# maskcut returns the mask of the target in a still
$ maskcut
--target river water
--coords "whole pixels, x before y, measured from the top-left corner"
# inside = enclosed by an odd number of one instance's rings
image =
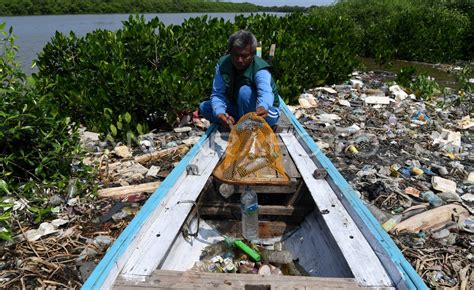
[[[46,43],[48,43],[57,31],[67,34],[72,31],[78,36],[82,36],[97,29],[105,29],[115,31],[122,27],[122,21],[127,20],[130,14],[102,14],[100,15],[61,15],[27,16],[0,17],[0,23],[6,22],[7,27],[13,26],[13,33],[17,36],[16,43],[19,47],[19,51],[17,55],[18,59],[22,64],[23,69],[28,75],[37,70],[31,67],[33,62]],[[213,18],[222,18],[233,21],[236,15],[250,15],[250,13],[158,13],[152,14],[143,14],[147,21],[157,16],[165,25],[180,24],[185,20],[189,18],[201,16],[206,14]],[[283,15],[286,13],[270,13],[276,15]]]
[[[72,31],[78,36],[82,36],[97,29],[105,29],[115,31],[122,27],[122,21],[128,20],[129,14],[96,14],[92,15],[57,15],[0,17],[0,23],[6,22],[7,27],[13,26],[13,33],[17,36],[16,43],[20,48],[17,55],[18,61],[22,63],[23,71],[29,74],[36,71],[36,68],[32,68],[32,64],[35,59],[46,43],[50,41],[56,31],[58,31],[66,34]],[[418,72],[424,72],[436,78],[444,86],[457,86],[453,75],[440,70],[430,65],[422,65],[417,63],[405,62],[395,62],[395,65],[389,68],[377,66],[372,59],[362,59],[362,61],[367,67],[367,69],[379,69],[388,70],[397,73],[401,67],[415,66]],[[251,13],[152,13],[148,14],[143,14],[147,21],[157,16],[165,25],[180,24],[185,20],[189,18],[201,16],[205,14],[213,18],[223,18],[227,20],[233,21],[236,15],[251,15]],[[269,13],[276,15],[284,15],[287,13]]]

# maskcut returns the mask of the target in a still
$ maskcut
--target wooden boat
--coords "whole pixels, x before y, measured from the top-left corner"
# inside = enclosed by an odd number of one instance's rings
[[[212,126],[150,197],[135,217],[117,239],[83,285],[83,289],[185,289],[193,288],[210,289],[301,289],[368,288],[393,289],[427,289],[423,281],[346,181],[330,161],[320,150],[284,103],[278,132],[286,170],[292,181],[288,186],[254,186],[259,195],[260,239],[267,242],[284,241],[287,248],[298,260],[299,264],[309,276],[285,276],[226,273],[205,273],[190,270],[199,257],[203,248],[227,235],[239,235],[240,206],[238,202],[239,194],[235,194],[228,199],[221,197],[217,191],[219,184],[211,175],[218,162],[224,154],[227,143],[226,135]],[[326,171],[327,175],[316,176],[312,173]],[[236,187],[236,191],[241,192],[242,188]]]

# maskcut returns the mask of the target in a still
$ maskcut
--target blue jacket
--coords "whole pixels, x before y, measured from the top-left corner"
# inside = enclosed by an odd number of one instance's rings
[[[275,96],[274,91],[272,87],[272,78],[270,72],[266,69],[260,69],[255,73],[253,82],[254,80],[255,89],[252,85],[252,90],[256,89],[257,97],[257,107],[262,107],[268,110],[275,102],[275,98],[278,98],[279,95]],[[214,117],[222,113],[226,113],[227,106],[231,103],[226,96],[226,83],[223,78],[219,64],[217,64],[216,69],[215,77],[214,78],[211,96],[211,101]]]

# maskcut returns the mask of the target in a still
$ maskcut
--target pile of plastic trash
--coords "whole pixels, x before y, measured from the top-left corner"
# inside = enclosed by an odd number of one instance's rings
[[[226,237],[225,239],[208,246],[203,249],[200,260],[194,264],[192,270],[203,272],[226,273],[239,273],[269,275],[281,275],[304,276],[304,272],[298,265],[293,256],[288,250],[284,249],[284,243],[278,242],[270,246],[264,246],[255,244],[232,238]]]

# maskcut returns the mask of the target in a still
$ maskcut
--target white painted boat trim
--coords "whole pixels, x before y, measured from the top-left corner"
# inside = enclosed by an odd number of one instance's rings
[[[214,137],[212,146],[208,146],[211,141],[210,139],[191,163],[199,168],[199,175],[189,175],[183,174],[170,191],[172,194],[167,199],[160,203],[158,208],[151,214],[147,222],[142,226],[129,247],[127,255],[129,256],[120,275],[126,279],[144,279],[152,273],[164,259],[183,224],[190,212],[195,202],[224,152],[227,145],[227,141],[223,139],[221,134],[217,132]],[[215,146],[219,146],[219,150],[215,150]]]
[[[368,243],[331,188],[326,180],[322,179],[314,179],[313,172],[318,168],[311,158],[300,144],[293,134],[280,134],[280,135],[286,146],[311,194],[329,229],[355,277],[360,284],[367,287],[388,287],[393,285],[384,268]]]

